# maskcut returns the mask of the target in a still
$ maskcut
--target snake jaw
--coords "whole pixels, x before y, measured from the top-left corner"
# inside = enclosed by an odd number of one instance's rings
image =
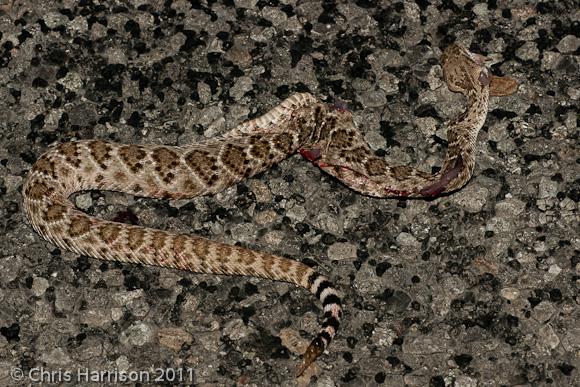
[[[323,353],[324,349],[324,342],[318,337],[313,340],[306,350],[302,357],[302,361],[296,372],[296,377],[301,376],[306,369]]]

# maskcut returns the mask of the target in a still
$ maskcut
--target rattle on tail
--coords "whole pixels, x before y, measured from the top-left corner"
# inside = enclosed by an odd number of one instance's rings
[[[354,124],[351,113],[342,105],[331,106],[321,103],[308,93],[294,95],[261,117],[242,124],[223,136],[187,146],[131,145],[89,140],[64,143],[52,148],[38,159],[32,168],[23,187],[24,210],[31,225],[42,237],[61,248],[100,259],[159,266],[203,273],[252,276],[293,283],[310,291],[322,302],[324,317],[321,330],[306,351],[298,371],[299,375],[323,353],[338,330],[342,314],[341,298],[328,279],[301,262],[237,246],[223,244],[192,235],[174,233],[99,219],[77,209],[69,199],[71,193],[87,190],[119,191],[141,196],[163,198],[188,198],[215,193],[269,168],[298,151],[315,164],[353,189],[364,194],[380,197],[394,196],[429,197],[459,189],[468,181],[473,171],[475,139],[486,117],[489,95],[509,95],[517,89],[515,80],[493,77],[483,65],[482,58],[457,45],[452,45],[441,56],[445,79],[450,90],[463,93],[467,99],[467,111],[450,123],[448,131],[449,149],[441,172],[433,175],[408,167],[391,167],[371,151]]]

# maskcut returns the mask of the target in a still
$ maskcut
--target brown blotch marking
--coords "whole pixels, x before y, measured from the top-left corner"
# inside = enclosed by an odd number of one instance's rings
[[[133,173],[140,171],[143,167],[142,161],[147,155],[146,151],[144,150],[142,146],[134,145],[126,145],[119,148],[118,153],[121,159]]]
[[[114,179],[115,179],[115,183],[119,184],[123,184],[123,185],[127,183],[128,179],[127,175],[124,172],[120,171],[115,171],[113,175]]]
[[[165,243],[168,237],[168,236],[165,232],[156,230],[152,232],[151,242],[151,246],[154,250],[158,251],[164,248],[165,247]]]
[[[111,145],[103,141],[96,140],[88,143],[87,146],[91,155],[96,162],[100,167],[101,169],[106,170],[108,166],[107,163],[111,157],[110,153],[112,149]]]
[[[148,188],[148,191],[153,193],[157,193],[159,190],[158,184],[152,176],[148,176],[145,180],[145,182]]]
[[[265,255],[262,259],[262,263],[265,271],[270,277],[274,276],[273,270],[272,270],[276,263],[276,261],[275,257],[269,255]]]
[[[88,234],[84,239],[84,243],[88,244],[89,245],[96,245],[97,241],[93,234]]]
[[[376,158],[371,158],[365,165],[366,169],[368,172],[370,176],[375,176],[383,174],[386,170],[387,166],[386,162],[382,159]]]
[[[81,159],[79,157],[79,148],[77,142],[65,142],[67,143],[60,144],[57,149],[58,149],[60,153],[64,155],[66,162],[75,167],[79,167],[81,163]]]
[[[290,260],[284,259],[282,260],[278,260],[278,266],[282,274],[283,273],[289,273],[292,263]]]
[[[224,244],[217,244],[219,245],[215,246],[217,258],[218,262],[221,262],[221,265],[227,264],[225,263],[229,261],[227,258],[232,254],[234,248],[235,247]]]
[[[132,189],[134,193],[139,193],[142,191],[142,187],[139,184],[135,184]]]
[[[243,175],[246,166],[248,165],[249,161],[247,158],[243,148],[232,144],[226,144],[224,150],[222,154],[221,161],[224,165],[238,175]]]
[[[400,179],[405,179],[409,177],[413,176],[414,169],[411,167],[403,165],[404,166],[396,166],[391,168],[392,173],[395,178]]]
[[[201,149],[197,149],[189,152],[185,155],[185,160],[188,165],[206,185],[211,186],[217,181],[217,176],[216,171],[219,169],[217,165],[217,160],[215,156],[209,152]]]
[[[209,251],[209,245],[207,241],[203,239],[199,238],[197,238],[192,242],[191,247],[193,252],[200,260],[204,260],[207,258]]]
[[[243,265],[249,267],[253,265],[256,262],[256,258],[251,250],[244,250],[239,252],[238,257],[238,262]]]
[[[309,271],[309,267],[301,263],[298,263],[296,266],[295,273],[297,280],[302,282],[302,279],[304,279]]]
[[[56,178],[56,170],[54,161],[50,160],[50,158],[49,157],[45,155],[38,159],[36,163],[35,163],[33,167],[32,172],[38,172],[47,176],[49,176],[53,178]]]
[[[155,163],[155,170],[161,178],[165,183],[169,183],[173,180],[175,176],[172,170],[176,168],[179,164],[180,160],[178,154],[168,148],[164,147],[160,147],[155,149],[151,152],[151,156]]]
[[[98,231],[100,236],[102,240],[108,244],[111,244],[115,242],[118,238],[121,230],[121,226],[114,224],[110,223],[106,223],[108,224],[101,225]]]
[[[68,230],[69,235],[74,238],[87,234],[91,229],[91,222],[84,216],[79,216],[71,219]]]
[[[84,174],[88,175],[92,175],[95,169],[92,163],[85,163],[83,170]]]
[[[348,146],[352,141],[352,134],[347,131],[343,129],[339,130],[338,130],[332,134],[331,145],[338,148],[342,148]]]
[[[54,188],[49,186],[45,183],[41,181],[31,181],[26,189],[25,194],[28,197],[33,200],[40,200],[45,197],[50,195],[54,192]]]
[[[290,134],[286,133],[279,133],[274,139],[274,145],[284,153],[287,154],[291,152],[293,147],[293,138]]]
[[[129,248],[133,251],[135,251],[139,249],[143,243],[145,238],[145,231],[139,228],[131,228],[128,233],[128,238]]]
[[[260,160],[267,159],[269,156],[271,152],[269,143],[267,141],[259,140],[256,139],[250,148],[249,152],[251,156],[255,157],[255,158]]]
[[[44,218],[46,222],[56,222],[62,220],[67,211],[67,207],[64,206],[59,204],[52,204],[48,206],[44,215]]]
[[[350,152],[351,154],[351,160],[355,162],[360,162],[369,156],[369,152],[366,148],[361,146],[354,149]]]
[[[173,247],[174,253],[178,256],[183,256],[186,252],[188,246],[187,245],[188,241],[190,237],[187,235],[183,234],[179,234],[173,238]]]
[[[196,185],[194,181],[187,177],[183,179],[182,186],[182,190],[184,193],[193,194],[198,192],[200,188]]]

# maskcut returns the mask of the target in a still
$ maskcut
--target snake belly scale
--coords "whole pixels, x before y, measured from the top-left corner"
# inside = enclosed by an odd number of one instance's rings
[[[145,197],[181,199],[216,193],[242,180],[261,172],[297,152],[350,188],[363,194],[378,197],[430,197],[453,191],[463,186],[471,177],[475,163],[474,151],[477,134],[485,121],[489,95],[507,95],[516,91],[517,85],[511,78],[493,77],[485,67],[482,57],[471,53],[459,45],[450,45],[441,58],[445,79],[450,90],[463,93],[467,100],[467,110],[448,125],[449,148],[441,172],[429,174],[407,166],[391,166],[371,151],[354,123],[351,112],[338,105],[327,105],[308,93],[293,95],[261,117],[242,124],[223,136],[187,146],[131,145],[95,140],[87,140],[62,143],[50,149],[38,159],[30,171],[23,187],[24,210],[31,225],[42,237],[61,248],[99,259],[160,266],[200,273],[251,276],[292,283],[310,291],[322,302],[324,315],[321,329],[306,351],[298,371],[299,375],[321,355],[337,332],[342,316],[342,302],[338,292],[327,278],[299,261],[241,247],[211,241],[194,235],[182,234],[99,219],[77,209],[68,197],[75,192],[90,190],[118,191]]]

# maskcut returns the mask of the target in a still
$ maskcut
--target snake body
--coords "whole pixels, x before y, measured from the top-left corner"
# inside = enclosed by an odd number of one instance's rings
[[[367,195],[379,197],[399,196],[414,197],[430,197],[458,189],[470,179],[475,163],[474,151],[477,134],[486,119],[490,90],[499,96],[513,92],[513,85],[491,76],[480,58],[458,45],[451,45],[442,55],[442,64],[447,85],[451,91],[463,93],[467,99],[467,110],[448,125],[449,148],[441,172],[429,174],[407,166],[390,166],[381,158],[374,155],[355,126],[351,113],[342,106],[322,103],[309,93],[297,94],[287,99],[264,115],[240,125],[224,136],[186,146],[132,145],[90,140],[63,143],[50,149],[38,159],[32,168],[23,187],[24,210],[32,227],[44,238],[62,249],[104,260],[153,265],[202,273],[252,276],[293,283],[307,289],[322,302],[324,314],[321,329],[304,354],[299,374],[321,354],[337,332],[342,315],[341,297],[329,280],[310,267],[298,261],[241,247],[223,244],[192,235],[181,234],[99,219],[78,210],[68,197],[74,192],[90,190],[120,191],[139,196],[180,199],[212,194],[263,171],[298,151],[313,163],[354,190]]]

